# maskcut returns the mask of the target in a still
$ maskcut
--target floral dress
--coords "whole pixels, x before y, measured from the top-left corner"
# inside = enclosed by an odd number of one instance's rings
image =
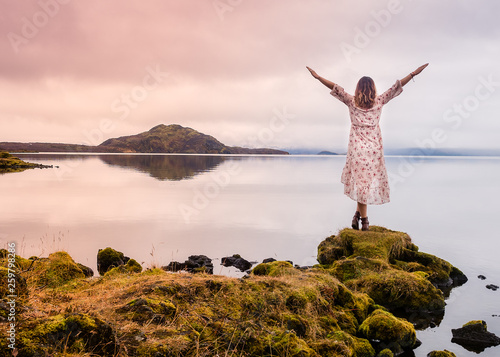
[[[346,163],[342,172],[341,181],[344,185],[344,193],[352,199],[363,204],[383,204],[390,201],[390,192],[386,167],[383,152],[383,143],[379,124],[382,107],[392,99],[400,94],[403,90],[399,79],[391,88],[381,95],[376,97],[373,107],[369,109],[363,109],[355,106],[354,97],[346,93],[343,88],[335,84],[330,94],[346,104],[349,109],[351,125]]]

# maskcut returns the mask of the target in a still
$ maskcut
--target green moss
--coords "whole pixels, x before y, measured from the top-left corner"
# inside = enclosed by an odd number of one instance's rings
[[[101,320],[85,314],[73,314],[66,317],[62,315],[57,315],[48,319],[30,322],[30,326],[20,329],[19,336],[19,354],[27,357],[50,354],[66,351],[71,353],[86,352],[96,353],[103,356],[113,356],[116,346],[115,335],[110,326]]]
[[[485,328],[483,329],[486,330],[487,330],[487,325],[485,321],[479,320],[473,320],[468,322],[461,327],[464,327],[474,325],[480,325]]]
[[[313,349],[311,349],[305,341],[300,338],[294,333],[289,333],[285,332],[273,337],[268,339],[269,344],[272,355],[284,356],[299,357],[320,357]]]
[[[40,165],[25,162],[16,157],[13,156],[7,152],[0,152],[0,173],[19,172],[23,171],[27,169],[39,167]]]
[[[370,340],[376,340],[381,342],[385,345],[389,345],[391,350],[395,353],[398,354],[405,350],[413,348],[416,343],[416,333],[412,324],[405,320],[396,317],[387,311],[379,310],[375,310],[361,325],[359,329],[359,333],[366,338]]]
[[[285,321],[287,330],[294,331],[297,336],[302,337],[306,336],[308,328],[308,324],[306,320],[300,316],[298,315],[290,315],[286,316],[285,314]]]
[[[371,345],[368,340],[361,338],[356,337],[347,333],[343,331],[336,331],[328,335],[328,339],[335,343],[331,347],[335,351],[342,352],[341,356],[366,357],[375,357],[375,350]],[[334,356],[338,356],[335,353]]]
[[[162,300],[138,298],[131,301],[121,308],[117,309],[117,312],[124,314],[127,319],[142,323],[148,322],[163,323],[172,318],[176,314],[177,310],[176,306],[170,300]]]
[[[429,311],[443,311],[445,304],[442,292],[433,286],[429,281],[417,274],[394,270],[390,270],[376,274],[368,274],[362,278],[351,281],[347,285],[357,290],[364,292],[370,296],[376,303],[387,307],[393,310],[403,310],[408,312]]]
[[[41,286],[53,288],[59,287],[74,279],[81,279],[86,278],[84,274],[68,253],[61,251],[49,255],[48,259],[40,259],[35,261],[33,265],[33,271],[28,280],[34,282],[37,286]]]
[[[350,258],[354,258],[359,256],[367,258],[378,259],[385,261],[398,257],[403,249],[411,247],[411,238],[405,233],[392,231],[382,227],[372,226],[370,231],[360,231],[349,229],[345,229],[340,232],[338,236],[331,236],[321,243],[318,248],[318,261],[323,265],[330,265],[342,257]]]
[[[118,274],[126,274],[141,273],[142,271],[142,267],[138,262],[133,259],[129,259],[125,265],[119,265],[118,267],[114,267],[107,271],[104,275],[105,276],[110,276]]]
[[[377,357],[394,357],[394,356],[393,352],[389,349],[385,348],[387,349],[384,349],[377,354]]]
[[[108,271],[114,267],[118,267],[125,264],[125,257],[123,253],[115,250],[109,247],[103,249],[99,249],[97,257],[97,265],[98,271],[100,275],[104,275]]]
[[[289,262],[281,261],[276,261],[268,263],[262,263],[256,266],[252,271],[253,275],[266,276],[270,276],[274,277],[286,275],[294,275],[298,274],[297,270]]]

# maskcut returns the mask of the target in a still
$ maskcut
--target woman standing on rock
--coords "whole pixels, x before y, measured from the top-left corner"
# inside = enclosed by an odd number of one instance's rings
[[[306,67],[314,77],[331,90],[331,94],[348,106],[351,120],[351,127],[346,162],[342,174],[341,181],[344,185],[344,193],[352,199],[357,202],[357,209],[352,221],[352,229],[359,229],[359,223],[361,219],[362,230],[369,230],[367,211],[367,204],[382,204],[390,202],[388,178],[384,160],[382,139],[379,124],[382,107],[402,92],[402,87],[426,68],[428,64],[421,66],[402,79],[397,81],[393,86],[381,95],[377,97],[375,82],[369,77],[362,77],[357,84],[354,96],[346,93],[342,87],[320,76],[311,68]]]

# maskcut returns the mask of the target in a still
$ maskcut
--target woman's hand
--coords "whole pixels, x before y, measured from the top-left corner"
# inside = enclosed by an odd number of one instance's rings
[[[314,78],[319,79],[320,77],[315,71],[310,68],[306,66],[306,67]]]
[[[413,72],[412,72],[408,75],[400,80],[402,86],[404,86],[414,77],[422,72],[429,64],[430,63],[428,63],[419,67]]]
[[[328,80],[323,78],[316,73],[315,71],[310,68],[306,66],[306,67],[314,78],[319,80],[320,82],[331,90],[333,89],[334,83]]]
[[[428,62],[427,64],[425,64],[416,69],[412,74],[415,76],[416,75],[420,74],[429,64]]]

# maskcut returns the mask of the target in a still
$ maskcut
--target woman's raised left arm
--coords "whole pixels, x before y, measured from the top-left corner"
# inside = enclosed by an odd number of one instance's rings
[[[412,78],[419,74],[427,67],[429,63],[428,63],[421,66],[402,79],[400,81],[402,86],[406,85]]]

